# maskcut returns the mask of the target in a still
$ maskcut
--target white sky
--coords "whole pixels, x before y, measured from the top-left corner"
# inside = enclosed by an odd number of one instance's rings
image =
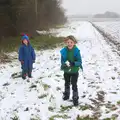
[[[62,0],[63,6],[66,10],[66,12],[68,15],[79,14],[90,14],[103,13],[107,11],[115,12],[120,13],[120,0]]]

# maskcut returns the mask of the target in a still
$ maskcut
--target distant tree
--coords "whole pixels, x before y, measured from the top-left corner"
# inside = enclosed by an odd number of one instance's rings
[[[108,11],[103,14],[97,14],[93,16],[96,18],[120,18],[120,15],[114,12],[110,12]]]
[[[1,0],[0,3],[0,36],[13,36],[18,35],[22,32],[33,34],[35,33],[36,29],[47,29],[50,27],[54,26],[54,25],[66,22],[67,19],[66,18],[64,14],[64,10],[61,6],[61,0]]]

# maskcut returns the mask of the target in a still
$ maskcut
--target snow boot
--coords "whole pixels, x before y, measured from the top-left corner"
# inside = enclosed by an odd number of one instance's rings
[[[27,77],[32,78],[32,76],[30,75]]]
[[[63,94],[63,100],[68,100],[69,98],[69,94],[65,92]]]
[[[26,78],[26,76],[22,76],[22,79],[25,80]]]
[[[78,106],[78,99],[79,99],[78,95],[78,91],[74,92],[76,91],[73,91],[73,102],[74,106]]]
[[[63,94],[63,100],[68,100],[70,95],[70,86],[68,85],[69,86],[65,86],[65,92]]]
[[[32,70],[29,70],[28,73],[28,77],[31,78],[32,78],[32,74],[31,76]]]
[[[26,71],[24,70],[22,70],[22,79],[25,80],[27,75]]]
[[[78,106],[78,99],[73,99],[73,104],[74,106]]]

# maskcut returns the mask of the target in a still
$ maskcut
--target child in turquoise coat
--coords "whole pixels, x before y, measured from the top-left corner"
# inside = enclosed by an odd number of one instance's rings
[[[73,97],[73,103],[76,107],[78,104],[78,98],[79,100],[78,91],[77,84],[79,73],[78,74],[79,69],[82,69],[83,71],[82,62],[80,51],[76,45],[77,42],[74,36],[71,35],[67,37],[65,43],[66,41],[66,46],[60,51],[61,55],[61,68],[64,72],[65,86],[65,90],[63,94],[63,100],[68,100],[70,95],[70,82],[72,85],[73,95],[72,99]]]

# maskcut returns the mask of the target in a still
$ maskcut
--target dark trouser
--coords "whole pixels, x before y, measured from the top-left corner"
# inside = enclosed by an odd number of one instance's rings
[[[28,77],[32,77],[31,74],[32,74],[32,70],[22,70],[22,78],[25,79],[28,74]]]
[[[73,95],[72,99],[73,97],[73,101],[75,99],[79,99],[78,94],[77,82],[79,74],[77,73],[64,73],[65,85],[65,90],[64,94],[69,97],[70,95],[70,82],[72,85]]]

